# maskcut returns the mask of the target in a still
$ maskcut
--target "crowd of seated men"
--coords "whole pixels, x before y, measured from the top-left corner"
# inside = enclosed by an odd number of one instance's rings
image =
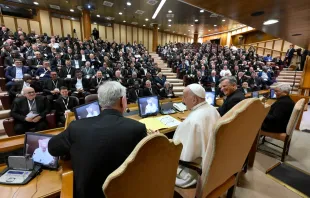
[[[251,48],[247,51],[243,49],[239,49],[235,47],[228,48],[227,46],[222,46],[208,42],[201,44],[180,44],[182,43],[174,44],[170,43],[163,46],[158,46],[157,52],[163,59],[167,61],[168,66],[172,68],[174,72],[177,72],[178,78],[183,79],[185,85],[193,83],[199,83],[208,91],[216,91],[218,96],[221,94],[218,88],[220,79],[225,76],[236,76],[238,87],[243,88],[247,91],[254,91],[266,89],[275,82],[275,78],[279,72],[279,68],[285,66],[283,61],[276,59],[266,61],[267,59],[255,53],[255,49]]]
[[[10,98],[12,106],[12,117],[16,120],[18,120],[26,126],[25,116],[25,108],[30,111],[25,101],[21,102],[24,108],[22,112],[19,104],[14,101],[20,102],[21,98],[26,99],[28,92],[24,93],[24,88],[31,87],[37,95],[35,96],[31,93],[31,98],[35,98],[39,95],[43,96],[48,102],[47,111],[56,110],[56,113],[58,122],[64,123],[64,109],[69,110],[73,108],[71,104],[67,107],[65,101],[59,103],[59,99],[65,98],[69,96],[74,100],[80,103],[73,103],[76,105],[83,103],[87,95],[96,93],[99,86],[105,82],[110,80],[117,81],[127,88],[127,93],[128,101],[132,103],[136,102],[138,97],[156,95],[160,98],[169,98],[174,97],[173,89],[172,85],[168,82],[158,66],[153,60],[144,46],[135,42],[126,44],[113,42],[104,41],[100,39],[95,40],[91,38],[83,42],[68,35],[62,38],[58,36],[36,35],[33,30],[27,37],[20,27],[17,32],[11,32],[3,25],[0,30],[1,50],[1,56],[5,72],[6,85]],[[61,111],[57,106],[59,105],[63,107]],[[17,131],[21,131],[21,127],[17,127]]]

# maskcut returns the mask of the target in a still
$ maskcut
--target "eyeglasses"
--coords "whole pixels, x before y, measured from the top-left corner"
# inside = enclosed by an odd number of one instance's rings
[[[36,92],[34,91],[30,91],[32,92],[28,92],[27,94],[34,94]]]

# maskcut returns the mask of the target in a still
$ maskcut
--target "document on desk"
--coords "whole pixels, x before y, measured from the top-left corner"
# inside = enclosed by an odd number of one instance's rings
[[[145,118],[138,121],[145,124],[147,129],[156,130],[158,130],[168,128],[178,126],[181,122],[174,118],[168,115],[164,115],[166,116],[157,117],[153,117]]]

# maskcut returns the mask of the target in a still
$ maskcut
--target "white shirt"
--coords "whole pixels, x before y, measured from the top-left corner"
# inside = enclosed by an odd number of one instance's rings
[[[23,89],[26,88],[26,87],[30,87],[30,84],[25,82],[25,80],[23,84]],[[23,90],[21,92],[22,96],[23,94]]]
[[[75,60],[75,68],[78,69],[79,69],[79,61],[77,60]]]
[[[155,104],[151,103],[149,105],[148,103],[145,109],[145,114],[149,114],[154,113],[157,111],[157,106]]]
[[[177,128],[173,137],[173,141],[179,141],[183,144],[183,148],[181,153],[180,160],[189,162],[194,161],[199,158],[203,158],[207,149],[208,142],[213,132],[213,127],[217,121],[221,117],[216,109],[216,108],[210,105],[206,102],[203,102],[193,107],[189,115]],[[198,176],[197,172],[189,169],[179,165],[178,172],[176,181],[176,185],[182,187],[187,187],[192,185],[196,183]]]
[[[230,76],[232,75],[230,71],[231,70],[221,70],[220,75],[221,76],[223,77],[227,75],[227,73],[229,77]]]
[[[77,91],[79,89],[83,89],[82,80],[83,79],[77,79],[76,87]]]
[[[266,72],[262,72],[262,74],[261,78],[265,81],[269,80],[268,79],[268,76]]]
[[[23,75],[22,68],[16,67],[16,73],[15,78],[18,79],[22,79],[23,77]]]
[[[36,162],[43,163],[41,164],[47,165],[53,162],[54,160],[54,159],[50,154],[48,151],[47,147],[45,152],[43,152],[43,151],[40,147],[36,149],[35,150],[32,157],[34,158],[32,159]]]

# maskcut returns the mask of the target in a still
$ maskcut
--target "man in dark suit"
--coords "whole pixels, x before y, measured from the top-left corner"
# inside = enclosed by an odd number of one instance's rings
[[[147,80],[145,84],[145,87],[143,91],[143,96],[151,96],[155,95],[154,96],[158,95],[158,92],[155,86],[152,86],[152,85],[151,81]]]
[[[227,98],[225,100],[222,106],[218,108],[218,112],[219,112],[221,116],[225,115],[228,111],[245,98],[245,97],[241,90],[237,89],[237,82],[235,77],[231,76],[226,76],[221,79],[220,82],[222,88],[221,89]]]
[[[219,78],[220,77],[216,76],[216,72],[217,71],[213,70],[212,69],[211,74],[208,79],[208,82],[211,83],[215,83],[216,87],[219,83]]]
[[[247,82],[243,82],[242,85],[243,86],[239,89],[245,94],[246,94],[252,91],[251,88],[248,87],[248,83]]]
[[[7,90],[10,90],[12,86],[14,83],[15,82],[22,80],[24,74],[30,74],[29,70],[25,67],[23,67],[22,61],[19,59],[15,59],[15,66],[11,67],[9,67],[6,71],[5,76],[7,81],[8,81],[6,85]]]
[[[14,130],[16,134],[23,134],[32,128],[35,128],[35,131],[41,131],[47,129],[46,115],[49,113],[50,109],[49,103],[47,99],[43,96],[36,96],[35,90],[31,87],[27,87],[23,89],[23,93],[25,97],[18,98],[12,102],[11,115],[14,119]]]
[[[76,78],[72,80],[72,84],[71,88],[72,96],[78,97],[84,97],[88,95],[89,95],[89,80],[85,78],[82,77],[82,72],[78,70],[77,72],[76,70]]]
[[[127,107],[126,92],[126,88],[119,83],[114,81],[108,81],[105,85],[100,87],[98,91],[98,95],[100,106],[104,109],[100,115],[95,117],[82,119],[72,122],[65,131],[55,136],[49,141],[48,148],[51,155],[58,156],[71,155],[72,165],[74,173],[74,197],[79,198],[83,198],[91,195],[91,197],[105,197],[102,190],[102,185],[105,181],[108,175],[120,166],[130,154],[138,143],[146,136],[146,129],[145,125],[134,120],[121,116]],[[107,98],[106,95],[114,95],[113,99]]]
[[[282,84],[275,88],[275,93],[277,98],[276,102],[272,104],[270,110],[263,123],[261,129],[264,131],[268,132],[281,133],[285,133],[291,115],[295,105],[294,101],[290,98],[289,94],[291,89],[290,85],[284,84]]]
[[[62,122],[60,123],[64,124],[66,120],[66,114],[71,111],[73,110],[73,108],[79,105],[79,102],[77,98],[76,97],[68,96],[68,88],[63,86],[60,89],[60,91],[61,97],[60,97],[55,101],[56,115],[57,121]]]
[[[60,69],[59,76],[60,78],[69,79],[73,78],[75,75],[75,70],[76,72],[75,66],[74,68],[71,64],[71,59],[70,61],[69,59],[65,61],[65,67],[63,67]]]
[[[138,98],[141,97],[143,97],[143,89],[141,88],[140,87],[139,83],[136,81],[132,87],[133,88],[129,88],[128,91],[128,102],[132,103],[136,103]]]
[[[287,60],[287,66],[290,66],[292,58],[293,58],[295,52],[294,45],[291,44],[289,49],[287,50],[286,55],[284,61],[285,63]]]
[[[51,78],[46,80],[44,84],[44,86],[43,91],[45,96],[46,96],[49,101],[52,101],[58,98],[60,93],[60,86],[61,88],[64,84],[63,80],[61,78],[57,78],[57,73],[54,71],[50,72]]]

